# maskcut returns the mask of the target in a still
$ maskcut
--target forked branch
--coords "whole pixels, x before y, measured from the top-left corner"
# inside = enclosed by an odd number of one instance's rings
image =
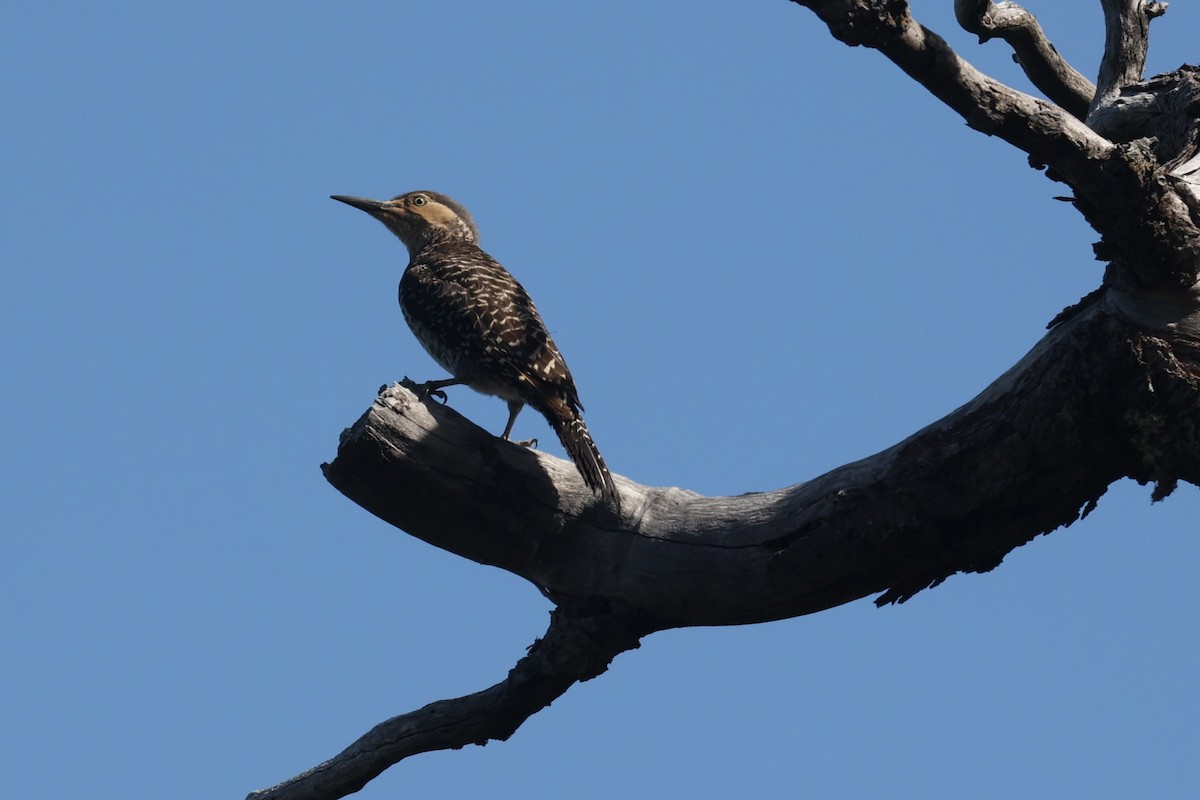
[[[1103,193],[1109,187],[1097,185],[1095,162],[1112,152],[1112,143],[1092,131],[1081,120],[1057,105],[1025,94],[985,75],[956,53],[942,38],[912,19],[907,3],[896,0],[792,0],[816,13],[836,38],[851,45],[860,45],[877,49],[967,121],[970,126],[989,135],[996,135],[1028,154],[1035,163],[1052,167],[1056,173],[1079,191]]]
[[[890,449],[786,490],[708,499],[682,490],[642,488],[622,478],[623,517],[613,518],[582,484],[570,463],[497,439],[436,402],[422,401],[402,386],[388,389],[345,437],[325,475],[342,492],[372,513],[442,548],[528,578],[558,604],[549,631],[499,684],[476,694],[436,703],[382,723],[333,759],[278,786],[249,795],[251,800],[331,800],[357,790],[390,765],[418,753],[505,738],[575,683],[601,674],[615,655],[636,647],[641,636],[668,627],[756,622],[812,613],[886,588],[877,603],[900,601],[958,571],[989,571],[1014,548],[1091,510],[1110,483],[1123,475],[1158,483],[1157,498],[1167,495],[1179,480],[1200,481],[1200,314],[1168,303],[1152,305],[1112,292],[1048,334],[1031,353],[972,402]]]
[[[1013,48],[1015,58],[1032,83],[1052,101],[1080,120],[1085,119],[1095,91],[1094,84],[1071,66],[1059,53],[1044,33],[1035,16],[1018,4],[1010,2],[995,3],[990,0],[955,0],[955,12],[960,25],[969,32],[977,35],[981,44],[995,37],[1003,39]]]
[[[1150,18],[1163,12],[1162,4],[1128,0],[1105,0],[1109,24],[1107,84],[1100,86],[1086,124],[1058,106],[1027,95],[986,76],[959,56],[943,39],[914,21],[904,0],[792,0],[814,11],[835,37],[849,44],[876,48],[980,131],[1002,138],[1028,154],[1033,165],[1050,167],[1053,176],[1072,187],[1078,208],[1104,239],[1096,255],[1110,262],[1119,251],[1128,255],[1128,269],[1117,283],[1131,293],[1157,285],[1189,302],[1199,291],[1193,277],[1200,252],[1200,231],[1192,208],[1200,208],[1188,179],[1168,178],[1162,168],[1181,148],[1163,156],[1149,139],[1185,143],[1177,173],[1195,174],[1190,159],[1195,156],[1195,106],[1178,102],[1187,90],[1187,74],[1177,83],[1185,89],[1168,97],[1157,91],[1141,91],[1132,100],[1120,95],[1111,103],[1102,100],[1103,91],[1118,91],[1144,65],[1145,29]],[[1177,126],[1167,137],[1145,126]]]

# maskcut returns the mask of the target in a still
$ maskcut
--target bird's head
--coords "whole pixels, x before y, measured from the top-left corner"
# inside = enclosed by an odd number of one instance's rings
[[[405,243],[411,256],[428,245],[445,241],[459,241],[478,242],[478,231],[470,215],[465,208],[447,196],[432,191],[413,191],[385,201],[379,201],[356,197],[335,195],[330,197],[366,212],[380,221]]]

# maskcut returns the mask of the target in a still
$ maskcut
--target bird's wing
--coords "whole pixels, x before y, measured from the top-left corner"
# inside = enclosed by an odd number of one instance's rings
[[[452,250],[436,264],[410,266],[402,282],[401,291],[410,305],[421,310],[421,320],[446,346],[464,354],[475,364],[486,364],[499,373],[501,378],[515,384],[520,383],[542,397],[560,396],[582,410],[571,372],[527,292],[501,265],[476,249],[469,257],[457,258]]]

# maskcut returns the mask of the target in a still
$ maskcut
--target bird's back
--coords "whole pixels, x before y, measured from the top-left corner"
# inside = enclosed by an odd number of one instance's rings
[[[406,320],[421,344],[440,365],[478,391],[540,407],[539,398],[564,400],[577,409],[580,405],[572,376],[527,292],[503,266],[472,242],[450,241],[431,245],[414,254],[399,284],[399,302]]]

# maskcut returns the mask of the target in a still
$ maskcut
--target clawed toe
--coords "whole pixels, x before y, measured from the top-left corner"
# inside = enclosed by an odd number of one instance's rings
[[[439,388],[439,382],[428,382],[416,386],[416,392],[419,397],[423,399],[431,397],[439,399],[444,406],[448,401],[448,397],[445,391]]]

